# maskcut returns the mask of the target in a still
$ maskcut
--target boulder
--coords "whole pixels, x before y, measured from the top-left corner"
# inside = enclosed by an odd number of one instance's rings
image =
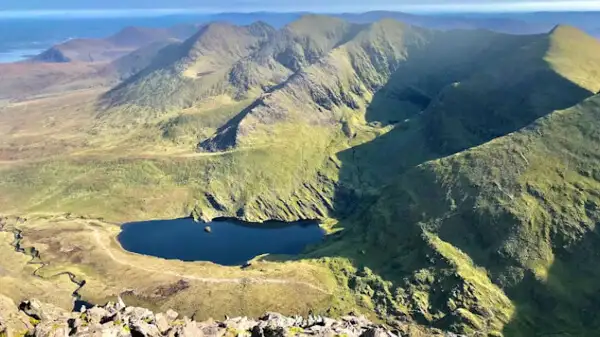
[[[368,329],[359,336],[361,337],[391,337],[395,336],[395,335],[382,328],[378,328],[377,327],[373,328]]]
[[[221,328],[214,322],[211,323],[213,324],[208,324],[205,326],[201,327],[202,333],[204,337],[221,337],[225,335],[226,330],[222,328]]]
[[[222,323],[227,328],[235,329],[237,331],[248,331],[253,327],[256,325],[256,321],[250,320],[246,317],[240,317],[236,318],[233,318],[229,319]]]
[[[125,308],[126,307],[125,303],[122,299],[121,296],[118,296],[117,305],[116,303],[116,308],[117,310],[121,310]]]
[[[82,316],[84,317],[86,322],[90,324],[101,324],[105,322],[106,322],[107,318],[110,315],[107,309],[106,309],[102,307],[96,306],[86,310],[86,311]]]
[[[166,311],[166,316],[170,323],[176,319],[178,318],[179,314],[176,312],[170,309]]]
[[[43,321],[36,325],[34,329],[34,337],[65,337],[69,336],[69,332],[70,330],[66,321],[60,321]]]
[[[169,330],[171,326],[170,323],[173,321],[169,321],[169,320],[165,314],[160,313],[155,315],[155,323],[160,332],[164,334],[165,333]]]
[[[148,323],[149,322],[139,320],[135,320],[130,323],[130,328],[132,335],[138,336],[151,337],[158,337],[162,336],[162,333],[156,325]]]
[[[276,313],[270,313],[265,314],[265,315],[259,319],[263,323],[258,325],[267,326],[274,326],[286,328],[292,326],[296,325],[296,320],[293,318],[284,316],[284,315]]]
[[[202,331],[196,322],[194,322],[185,317],[182,325],[178,325],[174,330],[175,330],[175,336],[182,337],[198,337],[202,336]]]
[[[44,320],[49,321],[57,320],[64,317],[68,315],[66,311],[62,309],[55,306],[43,303],[35,299],[30,300],[21,302],[18,309],[28,316],[36,320],[40,321]]]
[[[258,325],[256,325],[251,331],[251,337],[287,337],[287,333],[286,329],[282,327],[278,327],[268,326],[262,327]]]
[[[127,307],[123,312],[125,316],[129,317],[130,322],[131,321],[140,320],[154,320],[154,314],[149,310],[144,308],[134,307]]]

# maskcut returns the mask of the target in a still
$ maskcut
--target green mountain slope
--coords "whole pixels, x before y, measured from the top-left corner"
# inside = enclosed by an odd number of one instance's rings
[[[173,39],[164,39],[166,40],[157,41],[136,50],[111,62],[104,70],[107,73],[116,74],[121,80],[125,80],[150,66],[151,64],[163,49],[172,45],[177,45],[180,41]]]
[[[373,123],[394,124],[395,128],[384,136],[377,138],[369,145],[356,148],[340,155],[356,165],[364,181],[379,185],[385,184],[389,178],[427,160],[442,157],[485,142],[524,127],[540,117],[559,109],[570,107],[598,91],[598,77],[594,76],[600,68],[598,53],[600,46],[597,41],[580,31],[567,27],[559,27],[549,34],[517,37],[497,35],[467,49],[454,48],[456,53],[441,53],[433,51],[413,62],[409,61],[397,70],[386,86],[377,92],[366,112],[366,118]],[[443,43],[433,48],[445,48],[454,41],[447,35]],[[464,34],[458,34],[457,39],[464,41]],[[563,47],[572,40],[570,49]],[[389,153],[395,153],[399,155],[391,158]]]
[[[201,104],[205,99],[220,95],[227,95],[237,99],[256,96],[266,90],[283,82],[294,72],[304,66],[315,62],[347,37],[353,31],[353,25],[341,20],[310,14],[278,31],[267,25],[259,22],[245,27],[239,27],[222,23],[209,24],[179,47],[172,47],[156,57],[154,62],[149,67],[107,94],[104,100],[110,107],[137,106],[143,108],[164,110],[191,107]]]
[[[208,25],[184,43],[170,45],[160,50],[150,65],[104,96],[104,103],[112,104],[95,119],[91,147],[114,149],[124,148],[126,153],[152,152],[161,149],[166,155],[196,146],[202,153],[184,158],[190,166],[185,203],[177,211],[194,209],[196,214],[205,219],[221,216],[235,216],[249,220],[290,220],[346,216],[375,196],[400,173],[428,160],[442,157],[517,130],[541,116],[577,103],[594,92],[594,76],[582,80],[583,75],[598,71],[594,45],[584,34],[568,28],[558,28],[548,35],[513,36],[484,31],[436,31],[412,27],[390,20],[367,25],[354,25],[321,16],[307,16],[277,32],[262,23],[244,27],[216,24]],[[158,165],[156,174],[144,170],[144,175],[173,177],[168,157],[150,158],[152,165]],[[137,170],[138,161],[132,159],[125,170]],[[41,200],[63,199],[63,193],[53,194]],[[87,163],[74,162],[76,172]],[[117,213],[128,214],[124,203]],[[560,44],[577,40],[571,48]],[[111,172],[103,176],[110,181]],[[218,64],[213,73],[207,71]]]
[[[447,152],[456,152],[515,130],[554,110],[571,106],[599,90],[598,72],[600,68],[600,57],[597,56],[598,46],[597,40],[574,28],[558,26],[547,36],[522,47],[513,53],[482,67],[479,72],[446,88],[429,108],[431,117],[428,121],[432,138],[430,140],[432,147],[442,148]]]
[[[269,37],[274,30],[266,25],[259,23],[244,27],[238,27],[222,23],[213,23],[201,28],[199,32],[181,44],[168,46],[161,50],[148,67],[127,80],[105,95],[104,104],[115,107],[125,105],[164,109],[172,107],[189,107],[202,98],[223,90],[225,85],[230,67],[238,60],[249,55],[260,44]]]
[[[349,235],[365,245],[366,256],[357,259],[399,288],[380,300],[388,300],[388,311],[398,310],[418,320],[443,327],[454,327],[463,332],[483,327],[504,332],[506,336],[540,336],[559,332],[565,336],[593,336],[598,328],[597,306],[598,300],[598,235],[597,230],[600,181],[596,172],[598,154],[598,117],[600,113],[600,96],[595,96],[572,108],[553,113],[521,131],[449,157],[424,164],[405,173],[383,192],[376,203],[357,220],[358,224]]]
[[[347,245],[352,248],[325,248],[324,256],[350,256],[355,265],[368,267],[349,278],[349,287],[374,301],[373,307],[385,316],[406,316],[419,322],[463,333],[486,331],[492,335],[529,336],[543,327],[547,331],[570,331],[572,335],[591,334],[596,327],[575,311],[592,312],[594,300],[585,297],[595,292],[593,271],[576,274],[586,286],[574,297],[569,297],[571,287],[565,279],[558,282],[549,276],[554,268],[565,268],[583,254],[595,255],[562,245],[589,231],[597,215],[584,215],[588,206],[594,209],[596,182],[590,181],[584,192],[568,185],[576,185],[582,175],[575,170],[572,182],[565,183],[560,166],[587,167],[591,177],[597,148],[592,119],[598,116],[597,96],[569,110],[552,113],[579,103],[599,91],[599,43],[581,32],[568,27],[558,27],[549,34],[525,37],[491,36],[491,40],[475,38],[456,51],[456,57],[429,56],[428,63],[439,67],[435,73],[417,61],[403,70],[404,60],[388,36],[383,38],[389,48],[368,65],[378,70],[360,73],[361,34],[332,52],[333,57],[307,68],[247,111],[238,122],[202,146],[216,146],[216,150],[283,141],[283,134],[292,134],[288,125],[307,125],[340,130],[337,136],[364,142],[368,129],[360,129],[357,112],[366,111],[365,117],[404,118],[413,119],[375,137],[373,141],[339,153],[333,198],[325,195],[326,205],[337,211],[357,210],[355,203],[369,204],[378,187],[391,183],[362,219],[348,221]],[[301,197],[266,194],[247,200],[240,215],[253,217],[257,213],[295,215],[288,210],[310,209],[312,187]],[[409,90],[409,94],[387,97],[387,105],[396,101],[404,106],[398,112],[367,109],[369,83],[386,83],[385,93]],[[416,55],[429,45],[422,35],[412,35],[407,44]],[[493,140],[490,144],[412,168],[427,159],[440,157]],[[550,208],[542,209],[531,200],[551,191]],[[540,117],[551,114],[534,126],[504,138],[494,139],[522,129]],[[377,36],[377,24],[365,33],[372,47]],[[580,141],[591,145],[579,150],[579,158],[570,158]],[[453,73],[439,73],[445,64],[455,64]],[[455,34],[457,39],[465,39],[461,33],[444,33],[444,42]],[[542,185],[528,192],[534,177]],[[585,131],[570,130],[581,123],[587,125]],[[398,62],[387,74],[383,65]],[[555,308],[548,319],[547,301]],[[566,260],[557,263],[556,254],[563,254]],[[458,56],[471,51],[466,61]],[[306,186],[325,186],[321,181]],[[549,169],[547,159],[558,167]],[[288,107],[303,106],[299,112]],[[405,79],[410,70],[416,76]],[[365,74],[377,74],[374,80]],[[398,31],[387,28],[382,32]]]
[[[345,221],[350,231],[337,249],[324,248],[323,256],[348,256],[359,269],[352,272],[347,285],[362,296],[371,298],[375,309],[395,317],[409,317],[422,323],[469,334],[485,330],[489,335],[532,336],[558,334],[568,336],[594,336],[598,328],[597,305],[597,224],[598,182],[594,173],[598,158],[597,118],[600,111],[598,91],[599,44],[581,32],[568,27],[558,27],[549,34],[527,40],[507,57],[501,57],[466,75],[465,79],[444,87],[423,112],[405,125],[374,140],[341,153],[338,157],[357,164],[342,166],[340,176],[350,176],[361,182],[388,183],[375,203],[360,215]],[[427,158],[436,158],[482,143],[486,144],[414,167]],[[401,79],[395,78],[386,94],[404,89]],[[405,101],[405,95],[391,96],[386,102]],[[427,87],[411,85],[416,92],[427,93]],[[547,114],[532,125],[531,121]]]

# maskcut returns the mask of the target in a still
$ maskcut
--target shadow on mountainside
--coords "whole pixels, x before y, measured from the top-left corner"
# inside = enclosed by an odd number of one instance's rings
[[[595,230],[571,253],[567,250],[557,254],[557,260],[549,271],[546,284],[537,280],[523,267],[523,277],[511,283],[499,280],[501,276],[517,277],[510,272],[517,265],[503,256],[500,247],[505,244],[516,227],[524,225],[498,205],[479,212],[476,206],[477,186],[470,186],[470,181],[461,182],[460,189],[447,191],[437,172],[418,168],[421,164],[473,147],[524,128],[540,117],[572,106],[594,94],[565,79],[540,60],[533,71],[512,82],[488,81],[489,72],[464,85],[448,83],[420,114],[416,108],[411,114],[388,109],[381,124],[394,123],[395,129],[368,142],[338,153],[341,163],[333,210],[348,210],[348,203],[353,203],[352,213],[336,212],[346,230],[328,239],[328,243],[307,254],[311,258],[342,257],[350,260],[356,273],[345,269],[348,287],[358,294],[371,299],[378,314],[402,319],[408,316],[420,323],[467,334],[481,329],[496,333],[503,329],[506,336],[528,336],[546,325],[549,330],[558,327],[557,322],[571,320],[565,326],[574,331],[579,327],[595,327],[597,319],[592,309],[598,302],[580,291],[581,287],[564,279],[570,275],[581,275],[581,282],[591,283],[586,289],[598,289],[592,285],[598,273],[592,269],[575,274],[579,267],[574,262],[579,259],[569,257],[590,249],[599,238]],[[392,104],[417,106],[426,101],[409,93],[416,89],[412,87],[407,91],[393,83],[389,83],[372,98],[375,105]],[[460,274],[449,255],[461,256],[463,252],[473,262],[473,273],[480,267],[487,269],[489,288],[479,289],[475,279],[466,279]],[[507,326],[489,323],[496,316],[504,314],[509,309],[497,308],[505,296],[489,287],[502,288],[516,307],[516,316],[497,318]],[[452,245],[452,249],[442,252],[438,241],[430,239],[427,233],[432,233],[444,243]],[[459,167],[445,167],[457,180]],[[570,310],[581,311],[577,314],[561,312],[563,302]],[[567,297],[571,292],[582,294],[580,301]],[[552,311],[546,310],[549,302],[556,306]],[[557,286],[563,295],[556,295]],[[540,313],[551,314],[545,319]],[[590,256],[598,257],[597,251]]]
[[[576,85],[555,72],[540,56],[535,60],[536,64],[526,66],[533,68],[513,81],[499,81],[495,79],[503,69],[484,69],[481,74],[467,74],[462,70],[451,76],[442,75],[445,85],[427,83],[428,90],[418,87],[419,80],[403,82],[404,73],[394,75],[390,81],[374,95],[371,105],[367,109],[367,118],[371,123],[394,124],[393,130],[371,141],[336,154],[342,163],[339,181],[340,185],[352,187],[360,191],[379,188],[387,184],[400,174],[427,161],[447,156],[481,144],[516,131],[530,124],[537,119],[554,111],[569,108],[594,94]],[[462,85],[453,84],[459,73],[468,78]],[[424,96],[423,92],[430,91],[434,86],[439,91],[430,98]]]
[[[234,117],[222,126],[217,129],[214,136],[201,142],[197,146],[197,150],[212,152],[226,151],[232,148],[236,145],[236,139],[240,124],[246,116],[256,108],[264,104],[264,99],[270,94],[284,87],[288,84],[295,75],[291,75],[284,81],[264,91],[262,95],[241,111]]]

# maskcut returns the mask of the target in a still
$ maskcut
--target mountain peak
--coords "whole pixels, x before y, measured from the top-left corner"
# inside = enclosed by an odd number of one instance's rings
[[[411,26],[403,22],[398,21],[394,19],[389,18],[385,18],[375,22],[370,25],[370,30],[390,30],[389,33],[397,33],[394,31],[399,30],[404,30],[409,27]]]
[[[550,30],[549,34],[551,35],[555,34],[574,33],[576,33],[574,32],[586,34],[584,32],[577,28],[576,27],[564,24],[557,24]]]
[[[600,88],[600,81],[598,81],[598,72],[597,67],[600,67],[600,41],[577,28],[565,25],[557,25],[548,35],[548,39],[549,47],[545,59],[551,66],[556,71],[564,77],[569,79],[581,87],[591,92],[597,92]]]
[[[110,42],[116,45],[123,46],[137,46],[144,45],[166,38],[168,38],[168,34],[166,30],[153,28],[142,27],[128,26],[123,29],[107,39]]]
[[[265,37],[270,36],[276,33],[277,30],[275,28],[263,21],[257,21],[247,26],[248,31],[253,35],[256,36],[260,36]]]
[[[287,25],[286,29],[300,35],[325,34],[340,27],[345,27],[349,25],[349,23],[343,20],[329,16],[313,14],[309,14],[303,16],[297,20]]]
[[[197,51],[217,50],[222,49],[225,51],[235,52],[233,50],[229,50],[231,46],[239,44],[244,40],[252,36],[263,36],[265,33],[261,25],[255,25],[240,27],[224,22],[213,22],[204,26],[194,35],[185,42],[183,47],[188,50],[188,54]]]

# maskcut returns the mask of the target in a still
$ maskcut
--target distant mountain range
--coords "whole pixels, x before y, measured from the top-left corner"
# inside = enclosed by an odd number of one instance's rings
[[[110,58],[111,52],[101,52],[100,40],[96,49],[84,45],[87,38],[102,38],[128,26],[164,28],[175,26],[197,25],[215,21],[226,22],[237,25],[246,25],[258,21],[262,21],[274,27],[279,28],[297,19],[305,13],[266,13],[225,13],[210,15],[181,15],[150,19],[138,18],[119,18],[99,20],[55,19],[0,20],[0,50],[24,48],[24,49],[46,45],[51,41],[65,40],[76,36],[75,42],[71,41],[61,46],[68,53],[77,54],[74,59],[87,61]],[[512,14],[467,15],[463,14],[429,15],[418,15],[386,11],[376,11],[358,14],[351,13],[334,15],[340,18],[357,23],[373,22],[385,18],[392,18],[409,24],[436,29],[484,29],[515,34],[526,34],[546,32],[557,24],[570,24],[596,36],[600,36],[599,14],[594,12],[580,12]],[[60,53],[56,54],[56,50],[49,50],[44,57],[50,60],[61,60]],[[114,46],[105,44],[105,48],[118,49]],[[121,51],[116,55],[122,55]]]
[[[198,25],[193,25],[180,25],[168,28],[157,28],[127,27],[113,35],[103,39],[74,39],[58,45],[54,46],[32,59],[33,61],[42,62],[68,62],[72,61],[95,62],[110,61],[118,58],[130,53],[139,48],[161,41],[186,39],[198,30]]]

